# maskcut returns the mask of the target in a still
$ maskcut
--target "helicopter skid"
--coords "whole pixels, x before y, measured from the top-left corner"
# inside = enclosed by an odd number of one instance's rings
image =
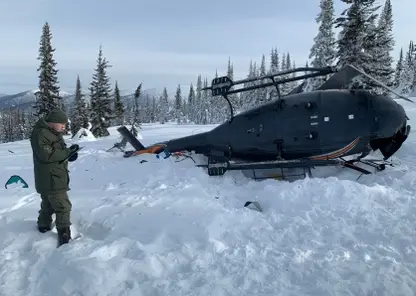
[[[208,159],[208,164],[204,165],[196,165],[199,167],[207,168],[209,176],[220,176],[224,175],[226,171],[237,170],[250,170],[273,169],[282,169],[301,168],[308,169],[308,174],[310,174],[310,169],[315,167],[332,166],[341,166],[352,169],[366,175],[371,174],[371,172],[355,165],[354,162],[359,160],[347,161],[337,159],[321,160],[298,159],[290,160],[282,160],[258,162],[237,162],[229,161],[225,156],[210,156]]]

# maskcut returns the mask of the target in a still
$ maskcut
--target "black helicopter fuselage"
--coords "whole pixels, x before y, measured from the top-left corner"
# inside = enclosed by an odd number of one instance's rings
[[[257,161],[275,160],[281,158],[286,160],[307,158],[312,159],[331,159],[359,153],[365,153],[379,149],[386,159],[395,153],[406,138],[410,128],[406,124],[406,115],[402,106],[388,97],[372,95],[364,90],[336,90],[330,89],[289,95],[234,116],[230,122],[226,122],[207,132],[166,141],[166,150],[172,152],[190,150],[207,155],[221,155],[242,160]]]

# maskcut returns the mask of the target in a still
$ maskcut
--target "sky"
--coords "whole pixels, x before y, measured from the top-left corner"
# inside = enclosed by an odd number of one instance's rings
[[[132,92],[141,82],[143,88],[161,92],[165,85],[170,93],[174,93],[178,84],[182,87],[183,94],[187,94],[190,82],[195,85],[198,73],[211,81],[217,70],[219,75],[226,74],[229,57],[234,65],[235,78],[243,78],[247,75],[250,60],[260,62],[263,53],[268,63],[271,49],[276,46],[280,53],[288,52],[299,67],[306,63],[313,40],[317,32],[316,16],[319,12],[319,0],[294,0],[290,1],[264,0],[258,2],[245,0],[224,0],[196,1],[190,0],[160,1],[126,0],[121,1],[107,0],[70,1],[56,0],[0,0],[0,94],[11,94],[37,88],[38,83],[37,60],[40,36],[45,22],[50,24],[53,36],[52,45],[56,50],[54,56],[57,63],[59,82],[62,90],[73,92],[78,74],[85,91],[90,84],[100,45],[103,49],[103,53],[112,66],[108,71],[113,83],[117,80],[121,91]],[[392,4],[395,21],[394,30],[396,41],[394,57],[398,58],[400,47],[407,49],[414,32],[408,28],[416,28],[416,19],[414,15],[416,4],[415,0],[393,0]],[[338,16],[344,7],[340,0],[335,0],[336,13]]]

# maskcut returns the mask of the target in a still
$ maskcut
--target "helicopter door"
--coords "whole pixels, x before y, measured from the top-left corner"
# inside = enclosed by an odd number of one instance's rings
[[[276,115],[278,119],[278,125],[282,135],[281,138],[283,141],[282,145],[284,158],[296,158],[307,157],[315,154],[320,151],[320,136],[318,120],[319,118],[319,112],[321,105],[321,99],[319,94],[313,93],[304,93],[295,98],[285,100],[284,106],[281,110],[277,110]]]

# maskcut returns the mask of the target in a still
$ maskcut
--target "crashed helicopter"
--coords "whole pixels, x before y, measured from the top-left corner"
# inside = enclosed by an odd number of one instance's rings
[[[297,68],[265,76],[232,81],[228,76],[213,78],[211,86],[204,89],[211,90],[213,96],[223,96],[229,105],[231,114],[230,119],[209,131],[156,143],[146,147],[130,133],[124,125],[117,130],[136,150],[124,152],[124,158],[147,153],[156,154],[165,154],[165,158],[174,153],[186,151],[204,155],[208,158],[207,164],[197,166],[207,168],[209,176],[223,175],[228,170],[250,170],[304,168],[310,176],[310,168],[326,166],[342,166],[366,174],[372,173],[358,164],[360,163],[380,171],[385,169],[387,160],[396,153],[409,135],[410,127],[407,123],[408,118],[403,107],[390,97],[382,95],[375,95],[363,89],[343,89],[342,87],[360,74],[365,76],[402,99],[413,102],[367,74],[356,66],[348,65],[340,70],[334,67],[314,68]],[[277,99],[233,116],[233,107],[227,95],[268,87],[276,87]],[[306,79],[326,75],[331,75],[320,87],[312,91],[302,92]],[[279,86],[285,83],[304,79],[303,83],[284,96],[280,94]],[[384,160],[367,160],[363,159],[372,151],[380,150]],[[280,77],[294,72],[304,72],[308,74],[287,78]],[[259,80],[258,85],[236,88],[238,85]],[[352,159],[344,160],[347,156],[358,155]]]

